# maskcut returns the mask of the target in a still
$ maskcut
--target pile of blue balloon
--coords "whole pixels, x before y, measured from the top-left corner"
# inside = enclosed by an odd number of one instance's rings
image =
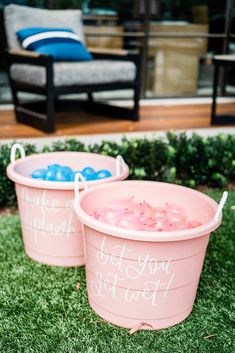
[[[86,181],[89,181],[102,179],[107,178],[112,176],[111,172],[109,170],[103,169],[96,171],[91,167],[90,166],[86,167],[80,171],[73,171],[71,167],[66,166],[62,166],[58,164],[51,164],[45,169],[37,169],[33,171],[31,175],[33,179],[38,179],[50,181],[70,182],[74,181],[75,176],[77,172],[80,172],[83,176]]]

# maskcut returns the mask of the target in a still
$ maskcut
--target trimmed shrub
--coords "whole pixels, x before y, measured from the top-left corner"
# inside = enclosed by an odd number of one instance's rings
[[[75,139],[68,139],[64,142],[58,141],[53,143],[51,147],[44,146],[42,151],[36,151],[36,146],[28,144],[24,146],[27,155],[39,152],[70,151],[81,151],[99,153],[106,155],[113,156],[121,154],[130,168],[130,174],[129,179],[141,179],[162,181],[179,184],[194,188],[202,185],[221,188],[235,180],[235,135],[228,135],[220,134],[216,136],[206,138],[195,134],[189,137],[185,134],[176,134],[169,132],[166,139],[131,139],[123,138],[120,144],[109,141],[104,141],[99,144],[95,144],[87,146]],[[12,206],[16,204],[16,198],[13,183],[6,177],[6,168],[10,161],[10,153],[11,145],[0,145],[0,207],[7,206]]]

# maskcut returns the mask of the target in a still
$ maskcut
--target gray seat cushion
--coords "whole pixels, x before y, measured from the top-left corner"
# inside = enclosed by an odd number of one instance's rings
[[[56,87],[78,85],[97,84],[119,82],[127,82],[134,81],[136,76],[136,67],[134,62],[113,60],[92,60],[94,61],[74,62],[57,62],[53,64],[54,76],[54,84]],[[46,82],[46,77],[45,68],[31,65],[19,64],[13,64],[10,71],[12,79],[23,83],[32,84],[39,86],[45,86]]]
[[[17,5],[12,4],[4,7],[4,15],[5,27],[8,45],[9,49],[20,49],[20,44],[16,35],[16,31],[24,28],[31,27],[52,27],[59,28],[63,27],[70,28],[76,33],[84,43],[84,36],[81,18],[81,10],[50,10]]]

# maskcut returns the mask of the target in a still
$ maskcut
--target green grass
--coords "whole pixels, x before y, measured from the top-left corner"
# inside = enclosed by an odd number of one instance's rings
[[[234,335],[234,313],[232,293],[234,294],[235,210],[231,210],[231,205],[235,205],[235,191],[231,191],[227,205],[222,226],[211,236],[195,305],[192,313],[187,320],[180,324],[168,329],[153,332],[139,331],[132,335],[128,335],[128,330],[119,328],[105,322],[98,322],[99,318],[90,308],[88,304],[85,282],[84,268],[55,268],[39,264],[26,257],[23,250],[20,225],[18,216],[1,217],[0,223],[0,353],[7,353],[99,353],[203,353],[211,352],[216,353],[235,352]],[[220,199],[221,192],[214,191],[209,193],[216,200]],[[76,289],[76,282],[81,282],[80,290]]]

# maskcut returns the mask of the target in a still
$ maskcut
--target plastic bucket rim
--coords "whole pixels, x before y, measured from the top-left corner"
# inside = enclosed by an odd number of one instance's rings
[[[48,181],[30,178],[31,177],[24,176],[15,171],[15,167],[22,163],[27,159],[27,160],[31,159],[35,159],[41,156],[45,157],[52,154],[69,154],[67,153],[75,154],[95,156],[101,158],[116,160],[115,157],[108,156],[97,153],[69,151],[60,151],[58,152],[51,152],[34,154],[26,157],[17,159],[15,162],[11,163],[7,166],[7,174],[10,180],[18,184],[31,187],[37,188],[59,190],[74,190],[74,182],[66,182]],[[129,168],[126,162],[123,166],[123,170],[121,171],[120,175],[115,175],[107,178],[91,181],[87,181],[87,184],[91,186],[96,185],[103,183],[107,183],[125,179],[129,174]],[[80,190],[84,188],[82,182],[78,183]]]
[[[185,189],[193,193],[198,194],[203,198],[207,200],[210,204],[214,206],[216,211],[218,203],[207,195],[204,194],[196,190],[180,185],[162,182],[141,180],[127,180],[123,181],[117,181],[112,183],[94,186],[93,189],[83,190],[80,195],[80,202],[74,198],[74,208],[77,215],[82,223],[91,228],[107,235],[125,239],[132,240],[155,242],[160,241],[158,242],[174,241],[185,240],[207,235],[213,231],[218,228],[222,221],[222,213],[217,220],[213,217],[210,221],[198,227],[191,229],[172,231],[163,231],[159,232],[155,231],[145,231],[125,229],[120,227],[112,226],[106,223],[97,220],[88,214],[82,209],[81,204],[82,199],[88,194],[93,192],[98,189],[102,188],[113,187],[116,185],[131,183],[148,183],[159,184],[164,185],[168,187],[175,187]]]

